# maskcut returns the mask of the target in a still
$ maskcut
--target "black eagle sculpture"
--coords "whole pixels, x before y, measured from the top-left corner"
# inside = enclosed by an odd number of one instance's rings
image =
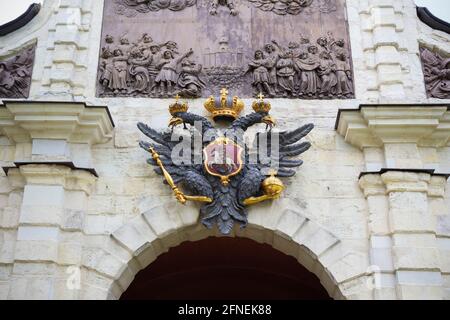
[[[296,173],[295,168],[301,166],[303,161],[290,158],[298,156],[310,148],[310,143],[300,141],[314,128],[314,124],[308,124],[291,131],[275,133],[272,129],[274,122],[273,118],[269,116],[270,104],[261,100],[253,104],[254,112],[244,117],[236,118],[243,106],[242,102],[235,97],[232,101],[222,93],[222,101],[211,97],[209,102],[214,118],[228,116],[234,119],[228,127],[223,129],[216,129],[210,121],[204,117],[187,112],[187,105],[178,103],[171,105],[171,112],[173,116],[171,122],[172,130],[174,125],[183,124],[188,136],[192,137],[196,134],[204,138],[202,142],[203,151],[212,143],[220,139],[227,138],[244,151],[237,162],[241,162],[238,171],[228,178],[221,178],[216,175],[212,175],[206,164],[206,154],[200,150],[196,150],[192,142],[190,153],[192,162],[180,164],[172,159],[172,154],[179,141],[172,141],[172,133],[170,129],[160,133],[141,122],[137,125],[141,132],[151,139],[152,143],[141,141],[140,146],[153,155],[147,162],[156,167],[155,172],[166,177],[165,183],[171,185],[178,199],[184,203],[188,200],[201,201],[205,203],[201,209],[201,222],[208,228],[212,228],[216,224],[222,234],[229,235],[236,222],[243,228],[247,225],[247,213],[246,206],[266,200],[278,198],[284,187],[282,183],[277,177],[293,177]],[[264,123],[271,129],[256,134],[256,143],[246,146],[243,135],[248,128],[258,123]],[[185,195],[176,187],[179,183],[191,196]],[[279,146],[272,154],[272,145],[277,141]],[[202,161],[198,161],[199,153]],[[196,163],[194,157],[198,157]],[[187,125],[192,126],[189,130]]]

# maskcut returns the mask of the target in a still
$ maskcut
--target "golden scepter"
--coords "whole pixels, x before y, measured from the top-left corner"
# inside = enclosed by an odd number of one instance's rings
[[[192,201],[210,203],[214,201],[210,198],[205,196],[190,196],[186,195],[182,192],[180,190],[176,185],[173,180],[173,179],[170,174],[165,168],[160,158],[159,154],[155,151],[153,147],[149,147],[151,148],[149,149],[151,153],[153,158],[162,171],[165,178],[167,182],[172,189],[174,193],[176,198],[180,203],[184,204],[188,201]]]

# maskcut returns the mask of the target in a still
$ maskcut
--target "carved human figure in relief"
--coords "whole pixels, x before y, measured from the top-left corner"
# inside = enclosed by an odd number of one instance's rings
[[[117,48],[120,49],[123,55],[128,57],[132,47],[131,46],[129,42],[129,40],[126,36],[122,36],[119,41],[119,46],[118,44]]]
[[[295,88],[294,77],[296,73],[294,64],[293,59],[293,53],[291,50],[283,48],[275,41],[271,42],[278,48],[279,52],[279,59],[277,63],[277,73],[278,85],[280,89],[280,93],[285,97],[293,95]]]
[[[345,41],[342,39],[336,41],[332,41],[330,46],[331,50],[334,55],[334,61],[336,65],[336,71],[337,81],[336,92],[339,97],[349,97],[353,94],[352,86],[352,82],[351,67],[349,61],[349,54],[345,46]]]
[[[118,48],[114,50],[114,55],[112,59],[112,65],[113,65],[111,81],[109,83],[109,87],[115,94],[119,93],[127,93],[128,91],[127,77],[128,73],[128,64],[127,66],[128,57],[123,53],[121,49]]]
[[[178,86],[183,89],[179,91],[180,96],[191,98],[201,97],[202,88],[203,90],[207,85],[200,79],[200,75],[202,71],[203,66],[201,64],[197,64],[193,61],[187,58],[184,58],[181,63],[181,72],[178,79]]]
[[[9,68],[7,64],[3,62],[0,62],[0,97],[5,97],[7,98],[12,97],[25,98],[25,94],[22,91],[23,84],[20,77],[14,75],[13,71]]]
[[[301,71],[300,82],[300,88],[299,95],[301,96],[306,95],[310,97],[314,96],[318,91],[320,87],[320,79],[318,75],[317,71],[320,66],[320,62],[318,54],[318,49],[316,45],[312,45],[308,47],[308,52],[303,54],[302,59],[299,60],[298,67]]]
[[[276,66],[278,61],[279,55],[274,45],[270,43],[264,46],[264,49],[266,57],[266,65],[268,70],[269,76],[269,84],[272,89],[273,92],[278,92],[277,70]]]
[[[31,80],[34,58],[34,53],[35,47],[33,46],[23,50],[14,57],[0,62],[0,98],[27,98],[28,96]]]
[[[104,87],[108,87],[112,80],[112,76],[114,67],[112,58],[114,57],[114,47],[113,49],[114,42],[114,38],[108,34],[105,38],[106,46],[102,48],[101,55],[100,66],[101,70],[101,74],[100,81]]]
[[[336,66],[330,54],[326,51],[322,51],[319,56],[320,58],[320,66],[318,70],[318,74],[321,79],[321,87],[319,97],[322,98],[327,96],[332,98],[335,93],[335,88],[337,84]]]
[[[421,55],[426,87],[427,93],[429,97],[441,99],[450,99],[450,58],[445,59],[441,57],[438,53],[434,53],[426,48],[421,48]]]
[[[209,0],[211,1],[210,8],[210,13],[211,15],[215,15],[217,14],[217,10],[219,6],[225,6],[229,8],[230,12],[230,14],[235,16],[236,14],[237,16],[238,12],[236,9],[235,3],[234,0]]]
[[[266,93],[269,97],[273,97],[275,94],[269,84],[270,82],[270,75],[268,70],[268,66],[270,66],[270,60],[265,59],[264,54],[262,50],[256,50],[255,53],[254,58],[249,64],[250,70],[254,71],[253,72],[253,85],[255,89],[254,94],[256,96],[261,93]]]
[[[131,51],[130,56],[128,60],[128,64],[130,65],[129,70],[130,76],[135,80],[133,86],[134,91],[142,92],[146,92],[149,86],[151,80],[150,75],[148,68],[152,60],[152,56],[150,52],[147,52],[147,49],[143,47],[138,47]]]
[[[182,60],[193,54],[192,47],[187,53],[182,56],[178,58],[174,58],[173,52],[170,50],[166,50],[163,55],[163,58],[159,61],[158,68],[160,71],[158,75],[155,80],[155,84],[159,90],[159,94],[161,97],[174,95],[174,88],[177,82],[177,67]]]

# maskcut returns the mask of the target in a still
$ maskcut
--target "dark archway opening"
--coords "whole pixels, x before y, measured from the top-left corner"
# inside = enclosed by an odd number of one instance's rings
[[[135,279],[127,290],[122,295],[121,300],[147,299],[156,300],[174,300],[255,299],[331,299],[320,283],[319,279],[300,264],[296,259],[281,252],[265,244],[260,244],[252,240],[243,238],[209,238],[195,242],[185,242],[161,255],[145,269],[138,273]]]

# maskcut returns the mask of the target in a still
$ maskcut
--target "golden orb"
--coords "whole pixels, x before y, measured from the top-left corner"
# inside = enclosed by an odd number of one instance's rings
[[[285,187],[284,186],[283,182],[274,175],[271,175],[271,176],[265,179],[262,183],[262,187],[265,193],[266,194],[272,197],[275,197],[280,195],[283,191]]]

